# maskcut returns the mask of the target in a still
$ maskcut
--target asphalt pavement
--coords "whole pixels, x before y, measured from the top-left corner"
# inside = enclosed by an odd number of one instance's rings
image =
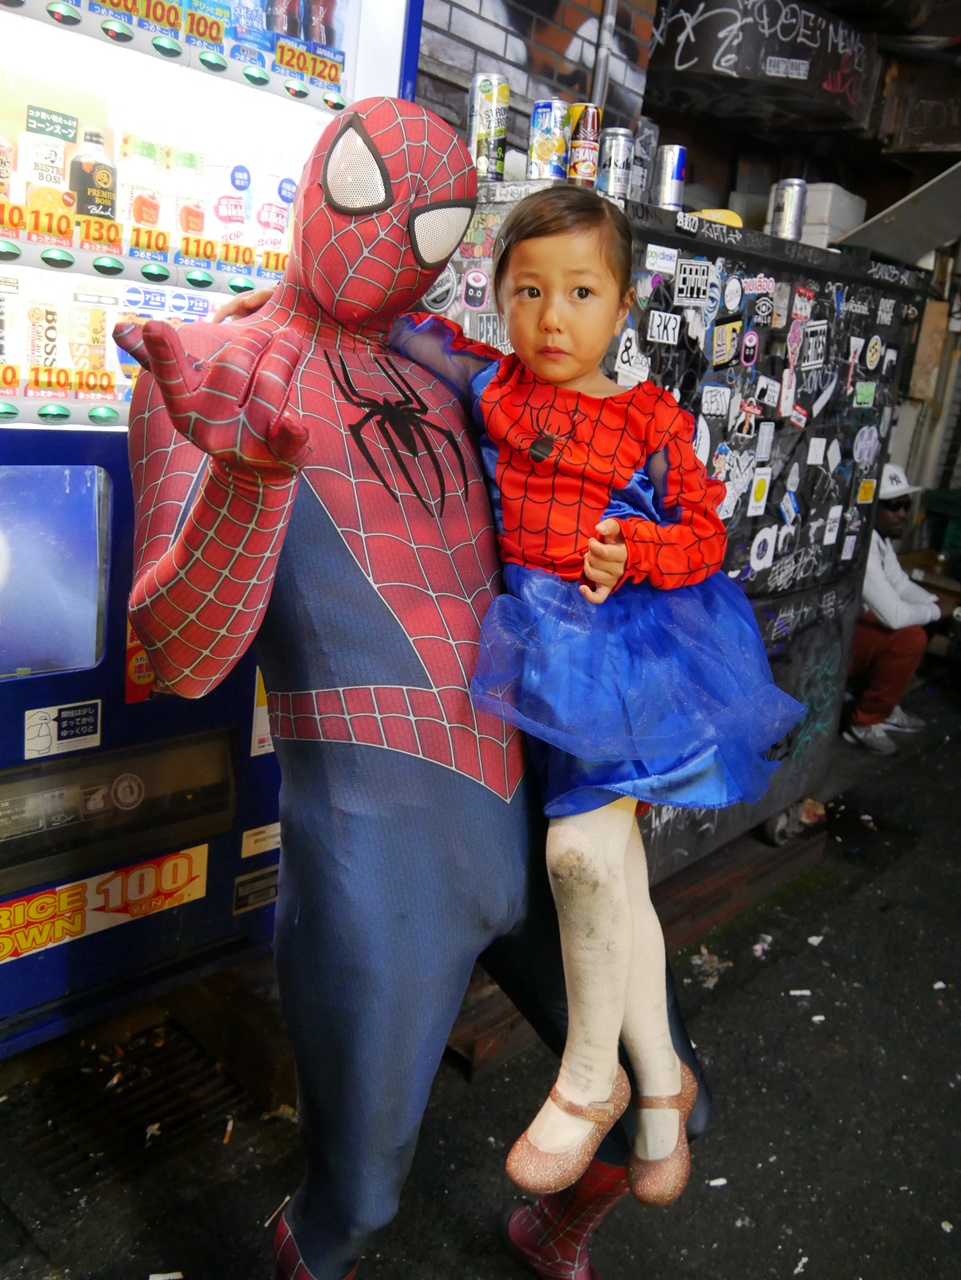
[[[959,1012],[961,888],[961,694],[944,670],[939,683],[918,684],[904,704],[930,721],[923,735],[899,737],[900,754],[885,760],[838,741],[815,795],[828,803],[826,856],[815,868],[674,957],[682,1005],[714,1091],[717,1111],[712,1131],[692,1146],[692,1179],[682,1199],[666,1210],[642,1210],[629,1199],[614,1210],[597,1235],[593,1259],[601,1280],[791,1280],[956,1280],[961,1274],[961,1027]],[[182,1274],[183,1280],[269,1280],[273,1215],[300,1179],[300,1142],[287,1105],[266,1114],[188,1049],[161,1009],[147,1008],[126,1040],[113,1024],[57,1044],[0,1077],[0,1280],[139,1280]],[[499,1208],[513,1193],[502,1166],[508,1147],[533,1114],[553,1080],[553,1059],[540,1045],[470,1084],[455,1061],[442,1064],[399,1215],[361,1265],[359,1280],[521,1280],[526,1273],[500,1251],[493,1229]],[[103,1150],[63,1154],[52,1136],[63,1125],[44,1119],[57,1102],[93,1116]],[[97,1110],[111,1094],[133,1098],[146,1078],[160,1091],[131,1114]],[[159,1086],[180,1072],[185,1096],[206,1099],[195,1120]]]

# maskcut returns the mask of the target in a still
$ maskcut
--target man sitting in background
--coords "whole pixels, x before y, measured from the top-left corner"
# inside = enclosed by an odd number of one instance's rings
[[[888,732],[918,732],[926,726],[923,720],[904,711],[898,703],[917,668],[926,649],[928,637],[924,626],[950,614],[953,605],[915,584],[900,565],[891,541],[904,535],[912,505],[911,495],[921,488],[909,484],[902,468],[891,463],[883,467],[879,498],[862,595],[863,615],[856,624],[849,673],[861,688],[844,738],[877,754],[892,755],[897,749]]]

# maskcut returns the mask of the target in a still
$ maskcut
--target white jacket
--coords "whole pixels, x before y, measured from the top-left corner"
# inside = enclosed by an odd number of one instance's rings
[[[882,538],[876,530],[873,531],[862,595],[862,604],[865,610],[870,610],[884,627],[896,630],[912,625],[922,625],[940,619],[941,613],[938,598],[915,583],[902,568],[890,540]]]

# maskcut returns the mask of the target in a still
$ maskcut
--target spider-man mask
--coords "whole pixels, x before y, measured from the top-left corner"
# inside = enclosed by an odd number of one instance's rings
[[[475,204],[476,174],[465,145],[439,118],[412,102],[374,97],[360,102],[325,129],[304,171],[296,201],[293,241],[293,278],[315,297],[324,313],[342,325],[357,327],[374,317],[389,318],[411,308],[435,280],[464,235]]]

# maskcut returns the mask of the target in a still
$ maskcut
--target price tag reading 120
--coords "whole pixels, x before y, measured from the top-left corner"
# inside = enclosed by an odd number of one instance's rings
[[[279,40],[275,47],[274,60],[282,69],[294,71],[332,85],[338,85],[340,81],[340,66],[338,62],[309,52],[305,49],[294,46]]]

